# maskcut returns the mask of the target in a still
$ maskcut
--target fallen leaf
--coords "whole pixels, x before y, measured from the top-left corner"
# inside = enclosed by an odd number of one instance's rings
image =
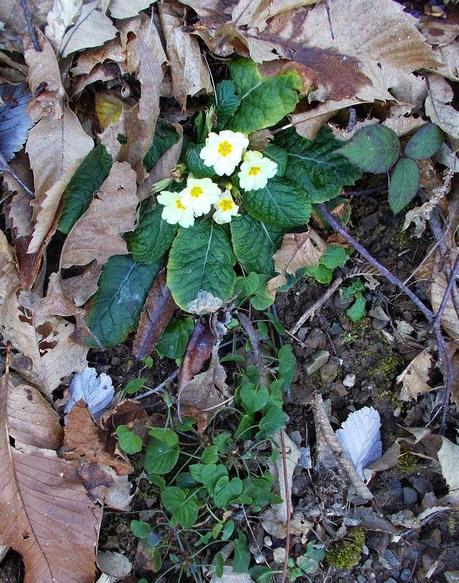
[[[436,75],[428,75],[428,96],[425,102],[425,111],[428,117],[453,139],[459,139],[459,112],[451,105],[454,95],[453,90],[446,80]]]
[[[74,26],[67,31],[62,40],[60,50],[62,57],[65,57],[74,52],[91,47],[97,47],[114,38],[118,32],[109,18],[97,9],[99,5],[99,1],[93,1],[83,5],[78,19]]]
[[[122,255],[128,253],[127,244],[121,236],[125,232],[134,230],[138,201],[136,190],[136,182],[135,173],[128,163],[115,162],[111,168],[109,176],[104,182],[87,210],[74,225],[63,245],[60,263],[62,268],[66,268],[76,265],[86,265],[95,259],[102,266],[112,255]]]
[[[459,464],[459,445],[455,444],[445,437],[441,437],[442,444],[438,452],[438,458],[440,463],[442,474],[449,488],[449,494],[451,498],[457,502],[459,501],[459,474],[458,470]]]
[[[36,197],[33,203],[34,232],[27,252],[32,253],[38,251],[53,225],[61,198],[66,186],[82,161],[93,147],[93,140],[84,132],[78,119],[69,108],[65,107],[61,118],[57,119],[50,117],[41,119],[30,132],[26,147],[34,177]]]
[[[211,356],[213,350],[218,342],[218,338],[211,329],[208,320],[205,325],[197,321],[195,328],[187,346],[186,352],[181,366],[178,378],[178,392],[197,374],[201,371],[205,363]]]
[[[197,418],[198,432],[202,434],[207,426],[208,421],[213,412],[219,408],[229,397],[229,388],[226,382],[226,373],[218,358],[218,344],[212,350],[211,359],[208,370],[195,376],[178,391],[178,398],[182,415]]]
[[[132,565],[128,558],[120,553],[109,551],[99,551],[97,554],[97,562],[100,570],[111,577],[118,579],[123,579],[128,576],[132,569]]]
[[[160,337],[169,323],[176,308],[176,306],[166,282],[166,273],[163,269],[154,282],[146,301],[141,315],[139,324],[133,344],[132,351],[137,360],[142,360],[153,352]]]
[[[21,36],[28,32],[28,25],[27,20],[21,7],[16,0],[3,0],[0,4],[0,21],[4,24],[6,29],[12,32],[16,35]],[[28,6],[33,18],[36,29],[45,24],[47,15],[51,9],[53,4],[53,0],[28,0]]]
[[[82,8],[83,0],[54,0],[53,6],[47,16],[47,25],[45,29],[45,33],[47,37],[51,42],[55,49],[59,50],[63,38],[66,30],[72,24]]]
[[[287,274],[292,275],[302,268],[315,266],[318,264],[321,257],[326,251],[327,245],[314,229],[310,228],[309,231],[302,233],[288,233],[284,235],[281,247],[273,256],[275,269],[279,275],[268,281],[268,292],[274,296],[276,291],[287,282]]]
[[[101,510],[91,502],[83,486],[76,476],[74,463],[58,458],[54,450],[59,444],[60,427],[58,418],[49,415],[50,404],[40,398],[36,389],[32,387],[14,387],[8,374],[0,380],[0,417],[4,430],[0,442],[0,454],[2,469],[0,480],[0,490],[2,497],[0,532],[1,540],[21,554],[25,564],[25,582],[50,581],[92,583],[95,575],[95,550],[101,518]],[[25,409],[17,411],[18,400],[14,393],[19,390],[27,392],[22,404]],[[18,437],[10,442],[11,431]],[[53,434],[57,436],[55,440],[49,437]],[[29,395],[33,400],[28,403]]]
[[[113,400],[115,393],[111,377],[105,373],[98,375],[96,370],[91,367],[86,367],[83,371],[74,375],[69,386],[69,398],[64,407],[64,413],[69,414],[77,403],[83,401],[87,406],[89,411],[94,419],[98,419],[110,405]]]
[[[26,140],[29,130],[32,125],[32,120],[29,115],[27,109],[32,96],[27,89],[26,84],[22,83],[16,86],[10,85],[0,85],[0,152],[8,163],[22,147]],[[3,167],[0,161],[0,169]]]
[[[400,398],[406,401],[412,398],[417,399],[418,396],[428,392],[434,388],[429,385],[430,374],[433,364],[433,357],[430,349],[425,349],[413,359],[401,374],[397,378],[397,382],[402,383],[402,389],[400,394]]]
[[[440,306],[447,287],[447,280],[439,264],[439,261],[435,260],[430,290],[430,297],[433,311],[436,313]],[[442,326],[452,339],[455,340],[459,339],[459,319],[457,314],[451,296],[446,305],[441,321]],[[452,258],[455,260],[459,252],[457,249],[452,250]]]
[[[214,572],[211,579],[209,583],[255,583],[254,581],[247,572],[243,573],[239,573],[234,571],[232,566],[223,565],[223,576],[218,578]]]
[[[92,419],[88,408],[85,402],[80,399],[72,408],[65,418],[64,441],[62,451],[64,458],[68,460],[91,464],[104,465],[111,467],[120,475],[125,475],[133,472],[133,468],[129,463],[121,457],[115,455],[111,452],[107,451],[108,435],[104,437],[104,434]]]
[[[95,112],[99,123],[103,131],[105,131],[109,125],[118,122],[125,108],[125,103],[114,94],[104,91],[96,92],[95,99]]]
[[[29,68],[27,78],[30,89],[35,96],[29,106],[29,112],[34,120],[38,120],[42,117],[53,116],[57,118],[62,116],[63,99],[65,95],[65,91],[62,83],[60,70],[56,55],[52,45],[46,37],[38,29],[37,34],[42,51],[36,51],[32,42],[28,36],[25,37],[24,43],[25,47],[24,58]]]
[[[80,274],[66,279],[61,282],[65,294],[69,297],[71,297],[76,306],[83,306],[96,292],[98,288],[98,284],[101,268],[99,264],[94,261]]]
[[[155,3],[157,0],[130,0],[128,3],[123,0],[110,0],[108,7],[111,17],[117,19],[123,19],[132,17],[137,15],[141,11],[147,9],[150,5]]]
[[[195,37],[183,29],[183,10],[175,3],[164,3],[159,5],[160,18],[166,41],[166,50],[172,77],[173,94],[184,110],[186,108],[187,96],[193,96],[203,90],[207,93],[212,93],[212,87],[208,65],[203,58],[198,41]]]

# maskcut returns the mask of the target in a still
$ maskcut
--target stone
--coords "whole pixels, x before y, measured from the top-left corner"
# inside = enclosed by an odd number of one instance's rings
[[[313,328],[304,340],[305,347],[312,349],[312,350],[320,348],[324,348],[326,344],[326,336],[324,332],[318,328]]]
[[[300,457],[298,462],[298,466],[301,468],[306,469],[310,469],[312,468],[312,464],[310,448],[311,447],[308,446],[304,447],[300,447]]]
[[[344,330],[340,323],[336,322],[335,322],[331,325],[330,330],[330,334],[333,336],[339,336]]]
[[[313,354],[311,358],[306,362],[305,367],[306,376],[312,376],[316,372],[324,365],[328,362],[330,355],[329,351],[323,350],[319,350]]]
[[[347,374],[343,380],[343,385],[346,387],[351,388],[355,385],[356,381],[356,375],[354,374]]]
[[[328,385],[332,383],[336,378],[338,374],[339,370],[339,365],[334,362],[329,362],[323,366],[320,370],[320,374],[321,380],[324,385]]]
[[[412,506],[416,504],[418,500],[418,494],[414,488],[408,487],[403,487],[402,494],[403,492],[403,498],[404,506],[408,506],[408,507]]]
[[[275,549],[273,549],[273,561],[276,563],[282,564],[284,561],[286,552],[285,547],[279,547]]]
[[[302,439],[301,433],[297,430],[293,431],[289,434],[290,439],[298,446],[300,446]]]
[[[407,583],[411,580],[412,574],[410,569],[406,568],[407,569],[402,569],[402,571],[400,573],[400,581],[403,583]]]

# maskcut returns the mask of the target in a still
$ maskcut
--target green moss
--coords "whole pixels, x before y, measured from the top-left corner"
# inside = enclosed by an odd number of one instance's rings
[[[393,241],[394,246],[399,250],[404,250],[409,248],[411,243],[410,242],[410,238],[407,230],[402,230],[402,228],[400,228],[395,234]]]
[[[408,453],[399,457],[397,462],[396,467],[399,472],[403,474],[409,474],[417,472],[419,468],[419,463],[417,457],[412,454]]]
[[[373,379],[382,379],[388,381],[393,381],[401,368],[403,364],[403,359],[399,356],[391,352],[387,356],[383,358],[374,366],[369,370],[368,378]]]
[[[356,566],[359,562],[361,557],[363,546],[365,542],[365,531],[361,528],[355,528],[351,531],[349,540],[339,542],[334,544],[331,549],[327,552],[326,559],[329,564],[339,570],[349,570]]]

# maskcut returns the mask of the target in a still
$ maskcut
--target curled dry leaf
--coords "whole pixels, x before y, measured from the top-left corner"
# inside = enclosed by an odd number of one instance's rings
[[[451,105],[454,95],[453,89],[445,79],[435,75],[428,75],[428,96],[425,102],[425,110],[427,115],[433,123],[437,124],[442,130],[452,138],[458,140],[459,138],[459,112]]]
[[[212,92],[212,86],[208,67],[202,56],[200,47],[197,39],[183,29],[183,12],[177,4],[169,3],[164,3],[159,6],[160,18],[166,41],[166,49],[169,65],[171,70],[173,94],[184,110],[186,106],[187,96],[193,96],[202,90],[208,93]]]
[[[438,311],[444,296],[447,286],[447,280],[445,275],[441,269],[441,262],[437,258],[434,262],[430,292],[431,303],[434,313]],[[450,296],[442,316],[441,322],[442,326],[448,334],[453,340],[459,339],[459,318],[452,299]],[[451,251],[451,256],[454,261],[459,252],[457,248]]]
[[[0,4],[0,20],[8,31],[12,32],[16,35],[21,36],[28,32],[28,24],[25,16],[20,4],[15,0],[3,0]],[[28,5],[34,21],[35,29],[45,24],[47,15],[51,9],[53,4],[53,0],[28,0]]]
[[[178,383],[178,392],[180,393],[183,387],[197,374],[201,371],[204,365],[211,355],[214,348],[218,342],[218,338],[211,329],[208,320],[205,325],[197,322],[195,328],[188,344],[184,358],[179,372]]]
[[[55,218],[57,213],[63,192],[74,173],[93,146],[93,140],[84,132],[77,117],[68,107],[64,107],[63,114],[59,119],[49,117],[41,119],[30,132],[26,147],[34,177],[36,197],[33,203],[34,232],[27,252],[32,253],[38,251],[46,238],[50,236],[50,230],[54,231],[57,226]]]
[[[76,265],[86,265],[95,259],[100,266],[104,264],[110,256],[128,254],[127,246],[121,234],[134,229],[136,218],[136,209],[139,202],[136,193],[136,180],[135,173],[128,163],[115,162],[111,168],[110,173],[87,210],[74,225],[63,246],[61,257],[61,267],[66,268]]]
[[[35,583],[48,581],[92,583],[94,579],[95,550],[101,518],[101,510],[91,502],[76,473],[74,464],[58,457],[54,450],[60,446],[61,430],[58,417],[50,411],[50,405],[43,399],[35,388],[24,386],[14,387],[9,375],[4,375],[0,381],[0,418],[4,430],[0,439],[0,454],[2,470],[0,477],[0,491],[2,502],[0,509],[0,536],[3,542],[10,546],[22,555],[26,568],[25,583]]]
[[[62,101],[65,95],[65,91],[62,83],[60,69],[54,49],[48,39],[38,29],[37,33],[42,51],[36,51],[30,38],[26,36],[24,41],[25,47],[24,58],[29,68],[27,78],[30,89],[34,95],[34,99],[29,106],[29,111],[33,119],[37,120],[44,116],[53,116],[57,118],[61,117],[62,113]]]
[[[186,416],[191,416],[197,418],[198,428],[198,432],[202,434],[207,426],[208,420],[215,410],[219,408],[229,398],[229,388],[226,382],[226,373],[218,358],[218,344],[212,350],[211,359],[208,370],[195,376],[179,390],[178,397],[182,414]]]
[[[63,449],[63,454],[65,459],[79,461],[84,464],[94,464],[111,467],[120,475],[124,475],[132,473],[133,469],[129,462],[107,450],[110,434],[105,434],[92,419],[88,408],[84,401],[80,400],[72,408],[70,412],[66,415],[65,424],[65,431]]]
[[[400,398],[406,401],[412,398],[416,399],[418,396],[433,390],[429,383],[430,372],[434,363],[431,349],[425,349],[413,359],[401,374],[397,378],[397,382],[402,383],[402,389],[400,394]]]
[[[175,310],[176,306],[166,282],[166,273],[163,269],[154,282],[148,296],[143,309],[133,345],[133,353],[138,360],[141,360],[152,353],[160,337],[169,323]]]
[[[146,9],[157,0],[130,0],[129,2],[125,2],[125,0],[111,0],[108,6],[111,17],[117,19],[123,19],[132,17],[137,15],[141,11]]]
[[[275,269],[279,274],[268,282],[268,290],[272,295],[287,282],[287,274],[292,275],[296,273],[299,269],[306,267],[312,267],[318,264],[321,257],[326,251],[327,245],[316,231],[312,227],[309,231],[302,233],[289,233],[284,235],[281,247],[273,256]]]
[[[449,499],[455,504],[459,503],[459,474],[458,470],[459,464],[459,445],[455,444],[445,437],[441,437],[442,444],[438,452],[438,458],[440,463],[442,474],[449,488]]]
[[[45,29],[45,33],[47,37],[51,42],[55,49],[59,50],[63,38],[66,30],[69,26],[73,24],[79,13],[83,4],[83,0],[54,0],[53,6],[47,16],[47,25]]]

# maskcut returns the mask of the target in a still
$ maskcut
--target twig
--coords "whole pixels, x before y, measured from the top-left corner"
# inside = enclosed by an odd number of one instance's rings
[[[433,330],[435,334],[437,342],[437,348],[443,372],[445,389],[440,427],[440,432],[444,434],[448,413],[449,405],[452,389],[454,377],[450,358],[446,344],[441,331],[441,320],[452,292],[453,288],[456,284],[456,279],[459,274],[459,257],[457,257],[448,282],[442,301],[433,321]]]
[[[39,43],[34,27],[32,20],[32,15],[27,0],[21,0],[21,5],[26,23],[27,27],[27,30],[35,50],[35,51],[39,52],[43,51]]]
[[[339,463],[359,497],[365,500],[369,500],[373,499],[373,495],[357,472],[352,462],[349,458],[338,440],[325,411],[322,396],[316,392],[314,399],[313,410],[316,427],[316,431],[321,431],[326,442],[332,451],[336,456]]]
[[[331,284],[326,290],[324,294],[305,311],[294,326],[289,332],[289,334],[294,335],[296,334],[305,321],[313,317],[321,308],[324,304],[336,291],[343,281],[343,277],[338,276]]]
[[[394,285],[404,292],[415,304],[423,314],[429,322],[433,322],[434,314],[398,277],[393,274],[377,260],[359,243],[353,238],[350,234],[335,218],[323,202],[317,205],[325,219],[333,228],[337,232],[360,254]]]
[[[288,575],[288,565],[290,546],[291,506],[291,501],[289,493],[289,489],[287,469],[286,450],[284,431],[282,429],[280,433],[281,451],[285,494],[286,492],[285,500],[287,512],[286,530],[285,553],[282,577],[281,579],[281,583],[285,583]]]
[[[156,394],[160,392],[164,389],[166,385],[175,380],[178,374],[178,369],[177,369],[167,377],[164,381],[154,388],[150,390],[135,397],[134,396],[134,400],[140,400],[145,398],[153,394]]]

